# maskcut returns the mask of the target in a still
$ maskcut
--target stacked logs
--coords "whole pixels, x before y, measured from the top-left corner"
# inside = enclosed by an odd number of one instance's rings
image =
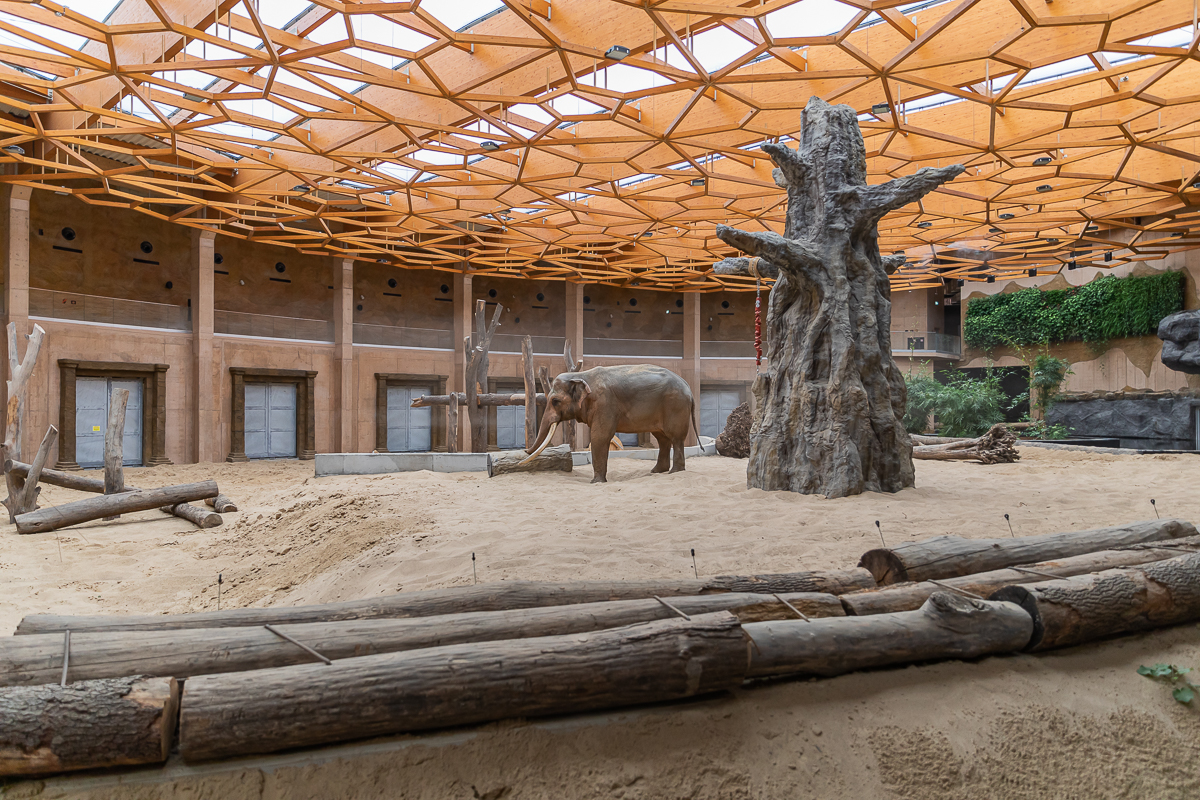
[[[242,609],[169,616],[28,616],[0,650],[0,775],[27,775],[106,766],[163,762],[174,739],[185,762],[196,762],[517,717],[533,717],[669,701],[733,689],[747,680],[788,675],[832,676],[870,667],[1064,647],[1111,635],[1200,619],[1200,536],[1192,525],[1178,520],[1152,520],[1107,529],[995,540],[941,537],[865,553],[859,567],[849,570],[639,582],[501,583],[294,608]]]
[[[1017,447],[1018,437],[1009,424],[997,423],[981,436],[974,438],[941,437],[912,434],[913,458],[929,460],[975,460],[985,464],[1012,463],[1020,459]]]

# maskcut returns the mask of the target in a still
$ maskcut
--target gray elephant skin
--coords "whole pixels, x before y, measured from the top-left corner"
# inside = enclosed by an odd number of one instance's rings
[[[562,373],[553,380],[536,441],[526,452],[535,455],[546,447],[559,421],[574,420],[587,424],[590,430],[592,462],[594,473],[593,483],[606,482],[609,444],[615,433],[653,433],[659,445],[659,456],[652,473],[683,471],[685,467],[684,445],[690,429],[695,423],[695,402],[689,386],[681,377],[661,367],[646,365],[597,367],[585,371]]]
[[[1176,312],[1163,318],[1158,328],[1158,337],[1163,340],[1161,359],[1168,368],[1188,374],[1200,374],[1200,310]]]

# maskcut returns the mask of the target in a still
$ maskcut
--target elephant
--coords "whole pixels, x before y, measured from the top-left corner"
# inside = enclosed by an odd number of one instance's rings
[[[695,403],[690,387],[681,377],[664,368],[649,365],[603,366],[583,371],[558,374],[552,382],[536,441],[526,450],[531,460],[547,446],[559,422],[574,419],[589,426],[594,483],[606,483],[610,439],[617,433],[653,433],[659,445],[659,455],[652,473],[677,472],[685,469],[684,444],[692,425],[700,435],[695,419]],[[671,463],[672,448],[675,462]]]

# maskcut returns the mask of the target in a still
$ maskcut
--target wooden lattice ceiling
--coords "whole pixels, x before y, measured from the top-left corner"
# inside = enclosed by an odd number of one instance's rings
[[[417,268],[459,269],[671,289],[714,289],[746,281],[709,275],[711,263],[733,253],[713,235],[716,224],[781,231],[784,199],[757,144],[796,134],[803,105],[811,94],[858,109],[873,182],[905,174],[922,166],[964,162],[967,173],[918,204],[889,215],[880,226],[880,250],[910,255],[893,284],[908,288],[947,279],[1054,272],[1073,262],[1109,267],[1200,245],[1190,228],[1200,212],[1200,74],[1195,0],[967,0],[918,4],[881,0],[636,0],[511,0],[458,31],[448,22],[456,0],[385,2],[269,0],[124,0],[103,20],[49,1],[0,0],[0,139],[4,181],[68,192],[88,203],[129,207],[162,219],[264,242]]]

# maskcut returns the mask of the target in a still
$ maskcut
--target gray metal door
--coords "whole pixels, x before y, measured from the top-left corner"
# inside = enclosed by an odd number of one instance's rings
[[[737,390],[701,390],[699,422],[701,435],[714,438],[724,430],[729,414],[741,403],[740,394]]]
[[[245,396],[245,451],[248,458],[288,458],[296,456],[296,384],[248,383],[244,386]]]
[[[387,402],[387,448],[389,452],[426,452],[431,450],[431,433],[432,411],[431,407],[411,408],[412,400],[423,395],[431,395],[433,390],[429,386],[405,385],[389,385],[388,389]]]
[[[76,378],[76,462],[85,468],[103,468],[105,435],[112,391],[115,387],[126,389],[131,393],[126,408],[123,445],[123,464],[127,466],[140,466],[142,462],[142,394],[143,382],[135,379],[129,380],[98,378]]]
[[[497,445],[500,450],[509,450],[527,447],[525,432],[526,408],[522,406],[496,406],[496,437]]]
[[[616,435],[618,439],[624,447],[639,447],[639,433],[617,433]]]

